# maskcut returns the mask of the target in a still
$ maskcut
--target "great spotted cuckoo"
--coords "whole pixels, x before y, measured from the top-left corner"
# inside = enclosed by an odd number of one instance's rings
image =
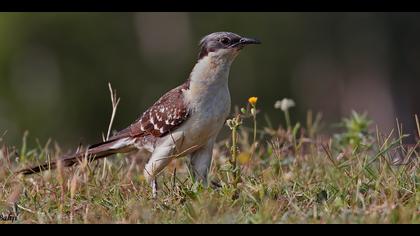
[[[169,91],[160,98],[133,123],[113,136],[107,141],[90,146],[84,151],[62,157],[55,161],[42,165],[24,169],[17,172],[26,175],[57,167],[57,161],[61,161],[62,166],[67,167],[76,164],[86,156],[91,161],[115,154],[136,151],[144,151],[149,154],[149,160],[144,169],[144,176],[151,185],[154,197],[157,191],[156,177],[173,159],[182,156],[191,156],[190,164],[194,178],[207,184],[207,175],[211,164],[213,147],[217,136],[230,112],[231,106],[231,100],[228,85],[229,72],[232,63],[242,49],[248,44],[259,44],[259,40],[243,37],[231,32],[215,32],[204,37],[200,42],[200,51],[198,60],[188,78],[183,84]]]

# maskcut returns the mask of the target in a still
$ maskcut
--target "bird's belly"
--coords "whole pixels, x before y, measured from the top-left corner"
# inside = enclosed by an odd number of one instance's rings
[[[185,126],[182,127],[182,131],[184,135],[184,139],[181,143],[180,147],[180,151],[184,153],[189,153],[199,148],[207,143],[210,139],[216,138],[218,134],[223,126],[228,115],[230,111],[230,97],[229,97],[222,100],[215,98],[212,104],[205,104],[200,107],[195,113],[191,115],[191,119],[186,122]]]

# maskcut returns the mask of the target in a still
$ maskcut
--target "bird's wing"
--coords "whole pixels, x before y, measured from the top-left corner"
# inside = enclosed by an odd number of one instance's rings
[[[126,129],[122,130],[109,139],[111,140],[124,137],[139,137],[149,135],[156,137],[161,137],[174,130],[185,121],[186,121],[189,115],[189,110],[184,99],[183,91],[189,89],[189,82],[188,79],[185,83],[173,89],[165,94],[148,109],[143,113],[141,117],[128,127]]]

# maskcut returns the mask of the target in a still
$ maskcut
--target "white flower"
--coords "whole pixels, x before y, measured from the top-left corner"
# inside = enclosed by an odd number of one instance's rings
[[[284,99],[277,101],[276,102],[274,106],[277,109],[281,109],[282,111],[286,111],[290,108],[295,106],[295,102],[291,99],[285,98]]]

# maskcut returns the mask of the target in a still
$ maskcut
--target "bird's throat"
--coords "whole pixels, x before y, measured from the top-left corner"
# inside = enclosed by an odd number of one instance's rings
[[[219,86],[222,84],[227,84],[229,75],[230,69],[232,62],[229,58],[224,57],[220,57],[209,54],[209,55],[199,60],[194,67],[190,75],[190,80],[193,86]]]
[[[190,75],[189,88],[186,92],[185,97],[190,104],[194,104],[194,107],[198,107],[209,102],[210,100],[217,99],[218,94],[222,93],[226,93],[226,96],[228,96],[228,80],[231,63],[231,61],[223,59],[216,57],[206,56],[199,60],[193,69]]]

